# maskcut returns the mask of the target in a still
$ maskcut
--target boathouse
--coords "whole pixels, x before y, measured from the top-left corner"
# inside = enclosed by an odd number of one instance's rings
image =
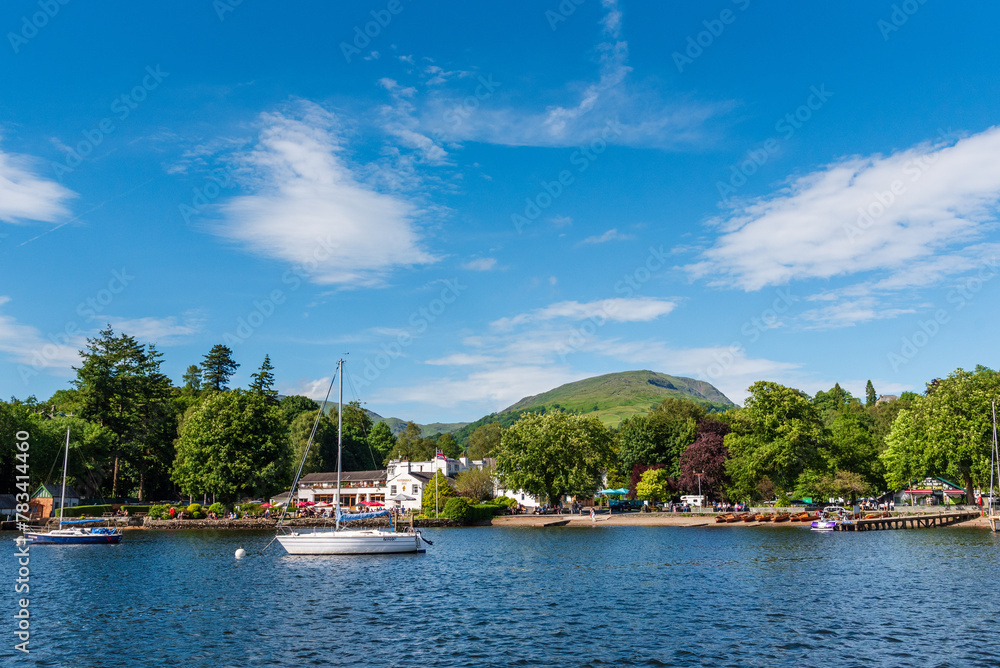
[[[938,477],[928,477],[920,481],[913,480],[907,489],[902,490],[896,494],[896,505],[927,505],[938,506],[964,502],[966,490],[948,480]]]
[[[61,486],[44,483],[31,495],[29,502],[29,516],[33,518],[46,518],[54,516],[54,512],[59,506],[62,490]],[[66,507],[73,507],[79,505],[81,496],[71,487],[67,486],[65,490],[65,501]]]

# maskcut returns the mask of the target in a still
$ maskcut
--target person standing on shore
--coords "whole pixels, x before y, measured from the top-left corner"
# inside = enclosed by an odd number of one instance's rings
[[[590,517],[592,522],[596,522],[596,513],[594,508],[593,505],[590,509]]]

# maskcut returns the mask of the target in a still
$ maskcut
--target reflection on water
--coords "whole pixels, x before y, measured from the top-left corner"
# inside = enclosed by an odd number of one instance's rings
[[[723,528],[563,527],[425,530],[434,544],[426,554],[361,557],[288,557],[276,543],[260,554],[273,535],[259,532],[130,532],[119,546],[36,546],[31,548],[32,653],[18,663],[49,666],[341,666],[796,666],[997,665],[1000,655],[992,640],[1000,608],[994,595],[1000,542],[990,531],[960,528],[819,535],[800,528]],[[17,576],[13,546],[1,558],[11,581]],[[0,657],[14,657],[13,640],[0,647]],[[239,546],[249,554],[239,562],[232,556]]]

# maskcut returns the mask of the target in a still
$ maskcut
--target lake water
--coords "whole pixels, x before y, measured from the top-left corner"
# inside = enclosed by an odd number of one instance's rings
[[[0,664],[71,667],[106,666],[587,666],[984,666],[999,663],[1000,603],[996,594],[1000,541],[989,531],[962,528],[854,533],[818,534],[797,527],[659,528],[599,527],[578,528],[478,528],[424,531],[434,544],[426,554],[373,557],[288,557],[277,542],[260,555],[272,534],[257,532],[129,532],[120,546],[34,546],[30,552],[31,654],[15,653],[12,616],[7,617]],[[2,558],[7,616],[16,613],[14,534],[4,532]],[[240,562],[232,556],[241,545],[249,554]]]

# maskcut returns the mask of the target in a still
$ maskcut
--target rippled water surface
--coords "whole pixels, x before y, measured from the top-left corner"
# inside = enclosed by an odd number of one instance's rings
[[[14,579],[18,576],[11,533],[2,534],[8,631],[0,648],[0,665],[63,666],[602,666],[980,666],[1000,664],[997,582],[1000,540],[989,531],[960,528],[821,535],[796,527],[678,528],[588,527],[584,528],[478,528],[424,531],[434,543],[427,554],[372,557],[288,557],[277,542],[261,554],[272,534],[256,532],[130,532],[120,546],[34,546],[30,553],[31,655],[13,652]],[[240,562],[232,557],[238,546],[250,553]]]

